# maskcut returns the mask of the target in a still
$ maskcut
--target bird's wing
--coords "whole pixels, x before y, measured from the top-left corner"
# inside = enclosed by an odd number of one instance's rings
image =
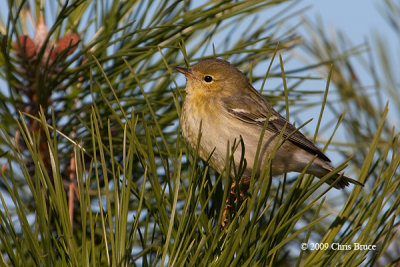
[[[243,94],[239,96],[230,96],[222,98],[222,102],[224,107],[227,111],[230,114],[235,118],[241,121],[260,127],[261,130],[269,116],[269,121],[266,130],[279,134],[286,125],[283,135],[286,139],[289,135],[288,141],[289,140],[312,154],[316,154],[323,160],[330,162],[330,159],[298,130],[283,117],[271,107],[271,106],[254,88],[253,91],[248,94]]]

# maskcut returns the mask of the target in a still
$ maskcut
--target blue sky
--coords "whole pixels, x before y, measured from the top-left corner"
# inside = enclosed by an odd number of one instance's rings
[[[397,49],[399,46],[399,39],[384,18],[385,5],[383,0],[338,0],[334,1],[328,0],[303,0],[300,6],[313,6],[306,12],[307,18],[314,19],[320,16],[327,30],[338,30],[344,33],[349,39],[353,45],[357,45],[368,42],[372,49],[372,54],[377,58],[375,39],[378,36],[383,37],[386,42],[387,48],[391,51],[393,55],[397,55]],[[370,81],[369,77],[358,68],[360,80],[368,83]],[[399,67],[400,63],[398,58],[392,58],[392,63],[395,68]]]
[[[362,42],[374,31],[378,31],[382,33],[390,33],[389,28],[382,16],[379,9],[382,9],[383,5],[383,1],[373,0],[338,0],[334,1],[328,0],[304,0],[302,5],[312,5],[312,8],[306,13],[311,17],[315,17],[316,15],[320,15],[326,23],[331,25],[340,30],[344,31],[355,43]]]

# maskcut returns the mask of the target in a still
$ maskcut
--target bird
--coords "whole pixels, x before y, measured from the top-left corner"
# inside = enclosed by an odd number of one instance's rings
[[[185,95],[180,119],[182,134],[192,148],[198,147],[199,156],[220,174],[224,171],[227,153],[227,145],[242,143],[244,147],[236,149],[233,154],[235,166],[239,166],[242,156],[246,162],[243,177],[250,177],[254,167],[258,176],[276,147],[278,142],[282,142],[273,156],[270,167],[271,175],[275,176],[290,172],[303,172],[321,178],[334,170],[329,158],[312,142],[273,108],[267,101],[252,85],[244,74],[232,64],[222,59],[213,58],[203,60],[188,68],[176,67],[177,71],[185,75],[186,79]],[[342,189],[351,184],[364,187],[362,183],[340,172],[333,175],[327,182],[337,189]],[[255,163],[257,149],[260,137],[262,140],[258,159]],[[264,135],[260,136],[264,129]],[[306,168],[311,161],[313,162]]]

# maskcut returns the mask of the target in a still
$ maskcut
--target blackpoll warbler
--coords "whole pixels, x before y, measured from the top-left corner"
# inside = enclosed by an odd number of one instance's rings
[[[209,163],[217,172],[222,172],[226,162],[227,144],[232,144],[242,138],[245,149],[246,169],[243,176],[248,178],[251,174],[253,166],[257,166],[259,172],[267,161],[268,155],[272,153],[283,129],[283,137],[287,139],[279,148],[273,157],[271,171],[273,176],[288,172],[302,172],[308,163],[317,155],[313,162],[305,172],[320,178],[335,169],[329,164],[329,158],[282,116],[273,109],[260,93],[256,91],[242,72],[228,62],[220,59],[209,59],[200,62],[189,68],[176,67],[176,70],[186,75],[186,95],[183,105],[181,120],[183,134],[192,147],[196,147],[199,134],[199,128],[201,124],[201,137],[199,147],[199,156],[206,161],[210,157]],[[341,173],[337,173],[326,182],[330,184],[339,178],[334,187],[340,189],[345,187],[350,183],[363,186],[363,184]],[[269,120],[263,137],[259,160],[256,165],[254,162],[260,135],[267,119]],[[234,161],[238,166],[241,156],[242,150],[240,146],[234,153]]]

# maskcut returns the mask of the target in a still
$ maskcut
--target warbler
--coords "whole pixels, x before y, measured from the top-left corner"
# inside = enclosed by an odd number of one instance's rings
[[[201,135],[198,149],[199,155],[203,160],[209,160],[209,165],[221,174],[226,163],[227,144],[237,143],[241,139],[244,145],[244,151],[239,147],[234,153],[234,162],[238,166],[243,152],[247,163],[243,175],[247,177],[251,176],[253,167],[256,166],[258,175],[279,141],[281,143],[280,132],[286,140],[279,147],[272,160],[271,171],[273,176],[289,172],[302,172],[309,163],[317,156],[305,172],[321,178],[334,169],[330,163],[330,159],[308,139],[273,108],[258,91],[254,89],[245,75],[234,66],[227,61],[219,59],[209,59],[198,62],[189,68],[176,67],[176,70],[186,75],[186,93],[180,118],[183,135],[192,147],[197,147],[200,131]],[[363,186],[363,184],[341,173],[337,173],[326,183],[331,184],[341,177],[334,185],[335,189],[341,189],[351,184]],[[258,145],[264,125],[266,126],[262,140],[258,163],[254,164]]]

